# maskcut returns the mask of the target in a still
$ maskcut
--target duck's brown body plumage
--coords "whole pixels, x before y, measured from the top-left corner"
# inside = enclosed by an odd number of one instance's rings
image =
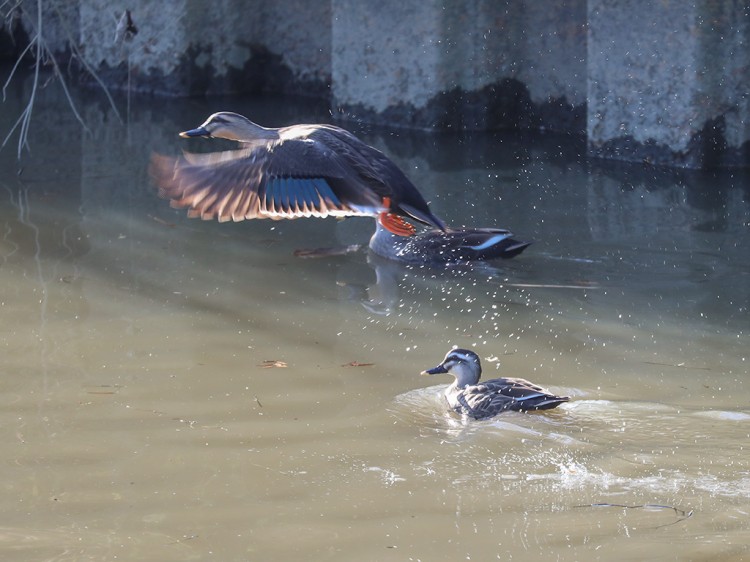
[[[454,349],[449,352],[439,366],[421,372],[428,375],[449,373],[455,377],[455,381],[447,388],[444,394],[449,406],[458,413],[477,419],[485,419],[509,410],[524,411],[544,410],[554,408],[569,400],[569,397],[555,395],[546,389],[521,378],[499,378],[480,382],[481,370],[481,361],[474,352],[464,349]]]
[[[344,129],[330,125],[297,125],[276,129],[264,129],[236,113],[213,114],[200,128],[184,132],[182,136],[213,136],[233,139],[243,144],[238,150],[204,154],[187,154],[176,158],[157,155],[152,156],[150,172],[162,196],[171,200],[173,207],[188,208],[189,216],[223,221],[262,218],[281,219],[285,218],[365,215],[380,216],[383,225],[399,234],[411,234],[414,228],[399,217],[410,218],[441,229],[445,228],[443,222],[432,213],[420,193],[398,167],[381,152],[361,141]]]
[[[476,419],[484,419],[509,410],[524,411],[531,411],[555,408],[560,404],[569,400],[569,398],[556,396],[546,389],[521,378],[499,378],[460,388],[449,387],[450,392],[446,392],[446,398],[452,408],[459,413],[464,413]]]

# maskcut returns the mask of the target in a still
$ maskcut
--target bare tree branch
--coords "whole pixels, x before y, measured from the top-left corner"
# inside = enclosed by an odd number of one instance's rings
[[[37,93],[40,87],[41,66],[46,63],[51,65],[53,69],[53,77],[59,81],[71,109],[76,119],[87,132],[89,130],[77,108],[57,59],[45,40],[43,33],[43,13],[42,0],[36,0],[36,21],[27,18],[27,23],[35,32],[29,43],[20,54],[2,88],[3,102],[6,100],[7,88],[15,76],[24,57],[33,51],[35,59],[31,93],[29,99],[20,115],[11,128],[0,145],[0,149],[4,148],[15,132],[19,131],[17,154],[19,161],[24,147],[30,151],[28,139],[30,125]],[[59,5],[55,4],[54,8],[63,29],[68,36],[68,43],[72,53],[71,59],[75,57],[87,73],[91,75],[104,92],[118,120],[122,123],[122,118],[106,86],[96,72],[85,59],[77,46],[70,30],[64,25],[64,18],[59,9]],[[7,17],[11,18],[22,3],[18,0],[9,9]],[[12,0],[5,0],[0,6],[0,10],[7,9]]]

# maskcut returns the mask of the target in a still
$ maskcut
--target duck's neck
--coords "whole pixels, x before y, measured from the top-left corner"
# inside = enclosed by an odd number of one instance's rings
[[[269,141],[279,140],[279,129],[263,127],[249,120],[246,120],[241,123],[237,123],[231,130],[227,130],[223,132],[222,136],[231,140],[248,143],[260,142],[265,143]]]
[[[455,380],[454,384],[458,389],[462,389],[468,386],[476,385],[479,382],[481,374],[481,367],[464,364],[457,364],[451,370],[451,374],[455,375]]]
[[[402,249],[408,238],[396,235],[390,232],[383,227],[376,218],[376,231],[372,236],[369,243],[369,248],[376,254],[391,259],[399,259],[399,253]]]

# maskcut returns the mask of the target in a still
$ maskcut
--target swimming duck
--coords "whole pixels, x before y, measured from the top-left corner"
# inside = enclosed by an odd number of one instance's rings
[[[422,231],[413,236],[407,238],[394,235],[377,223],[376,231],[370,239],[369,247],[377,255],[399,262],[416,265],[438,266],[442,265],[511,258],[523,252],[531,243],[513,239],[513,233],[505,229],[483,228],[449,228],[444,231],[435,229]]]
[[[327,124],[302,124],[279,128],[265,128],[236,113],[221,112],[212,114],[200,127],[179,133],[181,137],[215,137],[239,141],[241,149],[207,154],[188,153],[176,158],[158,155],[152,157],[150,171],[161,196],[170,199],[173,207],[188,208],[188,217],[238,221],[255,218],[288,219],[303,217],[374,215],[388,231],[401,236],[413,235],[417,230],[406,218],[445,231],[444,222],[432,213],[419,191],[397,166],[380,151],[366,144],[344,129]]]
[[[440,365],[422,372],[422,376],[443,373],[449,373],[455,377],[455,381],[445,390],[445,396],[450,407],[458,413],[477,419],[483,419],[491,417],[508,410],[525,411],[551,409],[569,400],[569,397],[561,397],[552,394],[547,390],[524,379],[516,378],[498,378],[480,383],[481,363],[477,354],[469,350],[461,349],[454,349],[449,351]]]

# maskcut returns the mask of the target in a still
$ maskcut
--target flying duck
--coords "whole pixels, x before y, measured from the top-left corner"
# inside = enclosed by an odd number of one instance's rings
[[[427,203],[414,185],[395,164],[380,151],[366,144],[344,129],[327,124],[301,124],[278,128],[265,128],[236,113],[220,112],[212,114],[200,127],[179,133],[181,137],[217,137],[240,142],[240,149],[206,154],[186,153],[180,157],[152,155],[150,171],[162,197],[170,199],[172,207],[188,209],[188,216],[223,221],[238,221],[257,218],[284,219],[336,216],[374,216],[388,231],[401,236],[410,236],[417,231],[409,219],[444,231],[445,223],[430,211]]]

